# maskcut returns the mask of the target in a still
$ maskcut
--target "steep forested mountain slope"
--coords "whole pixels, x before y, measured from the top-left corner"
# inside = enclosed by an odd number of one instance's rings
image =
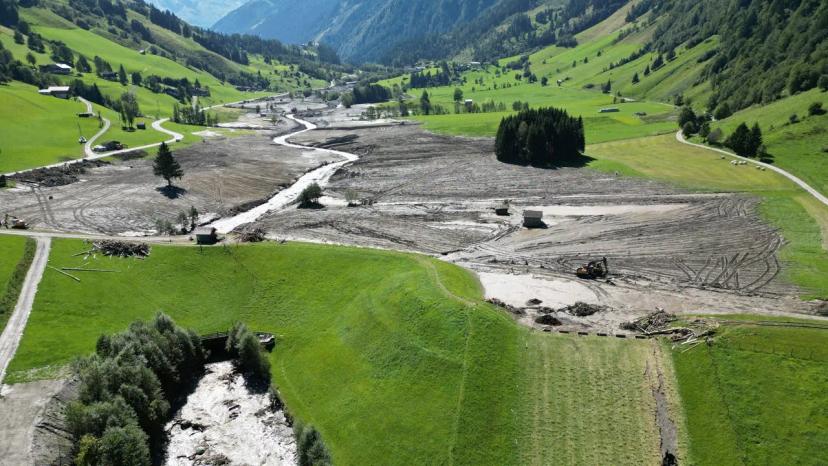
[[[149,0],[152,4],[163,10],[167,10],[171,11],[192,25],[203,27],[210,27],[218,20],[236,8],[245,3],[245,0]]]
[[[473,20],[503,0],[410,0],[406,1],[388,0],[315,0],[299,2],[291,0],[253,0],[230,14],[215,25],[216,31],[252,33],[296,43],[314,40],[319,40],[333,45],[343,58],[356,62],[377,60],[392,46],[401,40],[429,33],[447,32],[457,25]]]

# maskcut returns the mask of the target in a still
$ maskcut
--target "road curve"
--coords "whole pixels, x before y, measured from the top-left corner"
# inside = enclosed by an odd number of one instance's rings
[[[111,128],[111,123],[109,119],[101,117],[104,125],[95,135],[88,139],[84,146],[84,157],[68,161],[7,173],[3,174],[9,177],[34,171],[35,170],[62,167],[90,160],[95,160],[133,151],[147,149],[160,146],[160,142],[132,148],[101,153],[97,153],[92,150],[96,141],[106,133]],[[163,128],[163,124],[169,121],[169,117],[157,120],[152,123],[152,128],[157,131],[171,136],[171,140],[163,141],[169,145],[181,141],[184,137],[182,134]],[[85,104],[88,113],[94,113],[92,103],[81,97],[77,97],[81,102]],[[223,106],[236,105],[248,101],[240,101],[231,103],[219,104],[204,108],[204,110],[209,110],[214,108]],[[274,98],[284,96],[288,94],[278,94],[269,97]]]
[[[814,197],[820,202],[828,207],[828,198],[799,178],[792,174],[780,168],[773,165],[743,157],[724,150],[690,142],[684,138],[682,131],[676,132],[676,139],[680,142],[689,145],[717,152],[732,157],[758,165],[773,171],[787,178],[795,183]]]
[[[33,305],[38,286],[48,263],[51,241],[50,237],[36,237],[37,245],[35,255],[25,278],[18,301],[10,318],[0,338],[0,385],[4,379],[8,366],[16,351],[20,341]]]

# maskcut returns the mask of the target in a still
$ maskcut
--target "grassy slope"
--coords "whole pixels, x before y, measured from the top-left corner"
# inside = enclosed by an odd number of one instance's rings
[[[792,96],[761,107],[753,107],[743,110],[724,120],[713,124],[713,127],[720,127],[726,134],[730,134],[740,123],[745,122],[750,126],[758,122],[763,131],[764,141],[770,154],[774,157],[774,164],[793,173],[824,194],[828,194],[828,153],[823,151],[828,149],[828,114],[808,116],[808,106],[814,102],[821,102],[828,111],[828,94],[815,89],[810,91]],[[795,113],[801,121],[795,124],[789,124],[789,117]]]
[[[677,93],[700,99],[709,93],[709,85],[695,83],[703,66],[696,60],[706,51],[715,48],[718,39],[714,37],[691,49],[677,48],[677,58],[645,77],[644,69],[655,57],[655,53],[648,53],[633,61],[610,70],[610,64],[617,63],[642,47],[653,33],[655,26],[643,27],[619,40],[620,31],[630,26],[624,24],[625,8],[604,21],[578,35],[579,45],[574,48],[547,47],[530,55],[531,69],[539,78],[548,77],[550,85],[545,87],[516,79],[514,71],[498,76],[493,68],[465,73],[464,97],[473,99],[479,103],[489,100],[505,103],[510,109],[512,102],[520,100],[534,106],[557,106],[585,118],[587,143],[594,143],[667,133],[675,126],[675,110],[668,104]],[[469,114],[415,117],[425,122],[428,129],[443,133],[493,137],[500,119],[508,113]],[[453,86],[428,89],[432,101],[453,110]],[[633,103],[613,104],[613,96],[617,91],[638,101]],[[613,95],[604,95],[598,90],[601,83],[613,82]],[[613,105],[619,107],[620,113],[598,114],[599,109]],[[404,83],[408,78],[401,77],[381,82],[387,85]],[[421,88],[410,91],[414,98],[420,98]],[[632,85],[632,75],[639,73],[640,82]],[[518,57],[510,57],[500,60],[502,66]],[[635,112],[646,112],[646,117],[635,116]],[[559,87],[556,80],[565,80]],[[593,89],[584,89],[588,85],[593,85]],[[482,77],[483,84],[475,83]]]
[[[35,245],[33,239],[11,236],[0,236],[0,332],[4,328],[13,311],[29,266],[34,256]]]
[[[764,464],[773,465],[794,464],[811,465],[824,464],[824,452],[828,444],[828,401],[823,390],[828,382],[828,356],[825,331],[808,329],[726,326],[712,346],[703,345],[687,352],[682,348],[673,352],[673,356],[690,437],[690,463],[702,465],[743,464]]]
[[[77,143],[78,131],[75,114],[84,109],[81,104],[38,96],[35,87],[15,83],[10,86],[0,86],[0,121],[9,122],[0,129],[0,150],[5,151],[0,161],[0,172],[29,168],[82,157],[84,148]],[[176,78],[184,77],[210,87],[212,96],[199,99],[203,107],[250,98],[267,93],[244,93],[206,73],[159,56],[138,54],[139,45],[129,48],[107,39],[105,31],[84,31],[44,8],[28,8],[22,10],[22,16],[46,39],[63,41],[71,48],[91,58],[97,55],[103,57],[116,69],[123,64],[128,73],[139,71],[145,76],[152,74]],[[169,117],[176,100],[165,94],[155,94],[144,88],[103,80],[91,72],[80,76],[61,78],[67,80],[79,78],[88,84],[95,83],[105,95],[116,98],[126,91],[134,93],[149,123],[156,118]],[[270,72],[286,69],[282,64],[267,65],[258,57],[253,57],[251,66],[237,65],[217,56],[227,67],[253,73],[260,71],[271,79],[275,86],[288,90],[303,88],[308,81],[312,86],[325,85],[321,81],[309,79],[304,75],[286,78]],[[167,135],[152,130],[129,132],[121,130],[117,113],[96,105],[94,109],[113,122],[112,127],[100,140],[118,140],[132,147],[154,143],[169,139]],[[150,24],[151,31],[161,41],[205,53],[209,53],[195,42]],[[26,46],[13,43],[11,30],[0,27],[0,41],[22,62],[29,51]],[[88,138],[98,131],[97,121],[82,120],[81,133]],[[177,126],[186,135],[185,142],[194,143],[202,139],[191,134],[205,128]],[[51,63],[47,54],[35,54],[39,64]]]
[[[97,334],[120,330],[131,321],[164,310],[182,324],[204,333],[225,329],[239,318],[256,330],[275,332],[279,339],[272,359],[274,378],[292,412],[319,427],[339,464],[512,464],[557,462],[543,441],[530,451],[514,439],[538,440],[526,426],[534,425],[567,439],[567,455],[583,452],[589,458],[614,459],[613,464],[639,464],[642,457],[652,458],[657,444],[646,403],[618,403],[618,399],[647,400],[642,370],[647,345],[637,342],[563,340],[562,336],[529,333],[505,315],[482,303],[479,283],[461,268],[421,256],[372,250],[292,243],[204,249],[155,246],[148,260],[92,259],[93,266],[120,270],[113,274],[84,274],[80,284],[52,271],[46,271],[24,339],[8,373],[11,382],[47,376],[77,356],[92,351]],[[88,247],[79,241],[55,240],[50,263],[57,267],[84,262],[71,255]],[[536,399],[532,411],[521,407],[527,393],[553,388],[546,408]],[[613,439],[600,439],[605,428],[584,424],[584,420],[616,419]],[[559,410],[565,404],[574,409],[586,395],[597,408],[583,416]],[[539,356],[556,369],[538,375]],[[585,364],[593,370],[574,380],[570,377]],[[598,440],[604,451],[587,453]]]
[[[16,82],[0,86],[0,122],[0,174],[34,166],[44,165],[79,157],[83,151],[83,146],[78,143],[79,133],[78,124],[80,124],[81,132],[88,137],[98,131],[98,123],[93,119],[83,119],[76,117],[77,113],[85,111],[85,106],[79,102],[38,95],[36,87]]]
[[[759,209],[771,223],[779,228],[787,243],[781,253],[782,260],[792,264],[783,271],[790,280],[804,288],[806,297],[828,297],[828,253],[823,246],[823,232],[828,234],[828,208],[811,201],[811,197],[783,177],[772,172],[757,170],[751,166],[733,166],[714,152],[678,143],[671,134],[655,137],[613,142],[589,146],[586,153],[597,159],[590,163],[590,167],[606,171],[614,171],[633,176],[643,176],[669,182],[683,187],[713,191],[743,192],[762,197],[764,201]]]
[[[644,376],[653,342],[631,341],[593,337],[581,337],[533,332],[524,334],[526,375],[525,386],[521,387],[522,399],[519,413],[524,426],[520,439],[521,463],[527,465],[566,464],[659,464],[659,434],[652,420],[655,404]]]

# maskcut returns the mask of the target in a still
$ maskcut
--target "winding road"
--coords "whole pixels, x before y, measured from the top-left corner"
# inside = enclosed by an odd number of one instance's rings
[[[690,142],[685,139],[682,131],[676,132],[676,138],[679,142],[696,147],[713,151],[732,157],[760,166],[773,171],[791,180],[810,194],[823,204],[828,207],[828,198],[799,178],[792,174],[776,166],[737,155],[733,153],[724,150]]]

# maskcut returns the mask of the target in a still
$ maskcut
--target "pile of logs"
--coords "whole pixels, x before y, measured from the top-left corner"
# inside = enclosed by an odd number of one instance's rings
[[[141,258],[146,257],[150,254],[150,248],[148,244],[144,243],[137,243],[109,240],[101,240],[93,243],[93,250],[97,251],[106,256],[125,257],[137,257]]]

